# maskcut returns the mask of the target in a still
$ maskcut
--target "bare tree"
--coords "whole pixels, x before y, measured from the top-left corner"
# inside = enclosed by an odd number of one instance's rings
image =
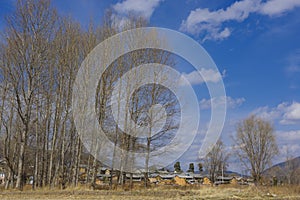
[[[212,149],[207,155],[204,159],[204,161],[203,161],[205,169],[208,173],[210,177],[212,182],[215,182],[216,178],[218,175],[222,175],[222,170],[225,170],[227,165],[227,162],[229,154],[225,151],[225,147],[222,141],[220,140],[218,140],[218,141]]]
[[[247,168],[251,170],[252,177],[253,177],[255,182],[261,181],[262,174],[266,167],[270,165],[273,158],[278,152],[278,148],[272,126],[269,122],[254,116],[250,116],[250,117],[241,122],[237,125],[235,143],[238,148],[237,153],[241,161]]]
[[[16,173],[16,169],[17,161],[16,163],[17,153],[17,135],[16,133],[18,129],[17,127],[17,123],[15,120],[15,112],[14,100],[10,90],[9,84],[3,80],[1,87],[1,125],[0,123],[1,129],[0,138],[1,146],[0,150],[1,150],[0,154],[3,160],[2,160],[1,164],[4,168],[6,172],[5,181],[5,189],[7,189],[14,186],[14,177]],[[1,59],[2,63],[6,59]]]
[[[127,166],[132,166],[135,158],[129,158],[128,152],[146,152],[147,156],[145,160],[145,167],[148,172],[150,150],[151,142],[155,141],[158,145],[158,138],[172,128],[170,120],[168,125],[164,127],[163,131],[155,137],[151,137],[151,128],[148,132],[148,138],[139,139],[134,127],[139,125],[153,123],[156,116],[151,116],[150,107],[158,103],[164,103],[164,106],[169,107],[169,116],[171,119],[171,107],[175,104],[170,95],[166,89],[158,85],[161,81],[162,76],[156,76],[157,80],[152,80],[156,83],[149,86],[139,87],[139,84],[143,78],[147,77],[147,73],[143,73],[142,70],[138,73],[131,73],[126,82],[136,83],[136,87],[127,85],[120,82],[119,88],[114,88],[115,83],[127,72],[142,64],[152,63],[173,64],[169,53],[158,50],[150,50],[144,49],[135,51],[122,56],[112,63],[102,76],[98,86],[97,97],[97,104],[99,119],[99,123],[115,146],[122,149],[120,157],[116,158],[115,148],[111,165],[112,170],[116,168],[120,169],[118,182],[122,185],[125,181],[124,170]],[[111,21],[111,16],[108,12],[103,24],[99,31],[100,41],[101,41],[112,35],[117,33],[121,30],[125,30],[145,26],[146,22],[143,18],[131,16],[123,27],[117,27]],[[117,115],[119,115],[120,103],[123,102],[126,109],[130,113],[126,113],[123,126],[125,130],[121,130],[118,126],[120,122],[112,117],[111,104],[110,100],[113,90],[118,91],[115,104],[117,104]],[[151,33],[142,41],[145,45],[158,41],[155,34]],[[129,43],[136,38],[133,34],[132,37],[122,39],[121,44]],[[106,50],[108,54],[115,53],[109,46]],[[132,96],[129,90],[133,88],[136,90]],[[125,94],[121,96],[122,90],[126,90]],[[89,35],[90,39],[96,37]],[[129,122],[135,124],[126,124]]]
[[[54,11],[49,8],[49,1],[39,1],[37,2],[32,0],[30,1],[18,1],[17,10],[13,15],[7,18],[8,27],[6,35],[7,53],[6,55],[9,60],[9,65],[5,65],[4,71],[6,80],[11,84],[18,118],[19,118],[22,125],[20,132],[18,136],[19,150],[16,188],[22,189],[24,174],[24,164],[26,148],[30,131],[32,127],[35,106],[38,90],[41,86],[40,78],[43,74],[44,69],[47,65],[47,58],[49,51],[49,43],[51,40],[51,33],[55,20],[56,15]]]

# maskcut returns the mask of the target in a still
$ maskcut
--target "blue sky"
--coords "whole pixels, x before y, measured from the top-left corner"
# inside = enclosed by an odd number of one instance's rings
[[[286,149],[294,156],[300,156],[300,0],[188,0],[184,1],[174,0],[121,0],[117,1],[99,0],[53,0],[52,5],[63,15],[72,17],[86,27],[90,19],[94,19],[96,23],[100,22],[105,10],[110,8],[114,10],[118,19],[125,19],[128,12],[132,12],[142,15],[150,21],[151,26],[165,27],[185,33],[200,43],[211,56],[222,73],[227,95],[228,111],[225,126],[222,134],[222,138],[229,148],[232,142],[229,137],[234,134],[236,123],[251,114],[255,114],[270,121],[274,126],[281,152],[275,162],[284,161]],[[13,11],[15,1],[9,0],[1,0],[0,5],[0,29],[4,28],[4,16]],[[209,98],[198,99],[204,115],[209,107]],[[197,146],[193,146],[190,151],[182,159],[187,162],[195,160],[194,153]],[[231,164],[233,168],[238,166]]]

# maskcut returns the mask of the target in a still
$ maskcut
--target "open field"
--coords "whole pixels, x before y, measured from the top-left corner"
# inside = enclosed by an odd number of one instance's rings
[[[8,191],[2,190],[0,194],[0,199],[123,199],[194,199],[300,199],[300,186],[278,187],[256,187],[252,186],[240,187],[212,187],[208,186],[194,187],[177,187],[171,186],[169,187],[163,186],[146,189],[141,188],[128,191],[122,189],[110,190],[91,190],[84,188],[71,188],[64,190],[40,190],[34,191],[30,190],[26,190],[22,192],[15,190],[10,190]]]

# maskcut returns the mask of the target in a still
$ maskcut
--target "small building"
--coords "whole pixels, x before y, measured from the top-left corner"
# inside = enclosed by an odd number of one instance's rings
[[[171,173],[167,170],[165,169],[162,169],[154,171],[158,174],[169,174]]]
[[[126,179],[129,180],[132,178],[132,181],[135,182],[140,182],[144,180],[144,174],[126,174]]]
[[[231,183],[230,182],[233,178],[234,177],[229,177],[219,176],[216,178],[216,182],[215,180],[214,185],[227,184]]]
[[[159,175],[158,174],[157,179],[162,180],[173,180],[175,176],[174,174],[168,174],[164,175]]]
[[[236,177],[235,178],[234,176],[230,182],[231,185],[238,185],[239,183]]]
[[[150,183],[155,184],[159,183],[159,182],[155,177],[152,177],[148,178],[148,179]]]
[[[237,184],[242,185],[246,185],[247,183],[247,182],[244,178],[240,177],[231,176],[229,177],[225,177],[219,176],[218,178],[217,176],[216,182],[213,184],[217,185],[224,184],[239,185]]]
[[[106,181],[110,179],[111,177],[111,175],[109,174],[98,174],[97,176],[97,180],[98,179],[102,181]]]
[[[204,178],[207,177],[209,177],[204,175],[198,174],[193,174],[193,178],[196,183],[203,183]]]
[[[148,179],[149,179],[150,184],[151,183],[160,184],[166,185],[167,184],[172,184],[175,176],[174,174],[161,174],[153,173],[155,174],[150,174]]]

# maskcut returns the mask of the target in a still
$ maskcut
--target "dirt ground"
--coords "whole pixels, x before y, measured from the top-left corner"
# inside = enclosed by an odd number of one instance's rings
[[[257,187],[253,186],[233,187],[213,187],[209,186],[189,187],[172,187],[174,186],[167,187],[154,187],[147,189],[134,189],[130,191],[126,191],[121,188],[114,190],[92,190],[85,188],[70,188],[63,190],[50,190],[45,189],[33,191],[28,189],[24,191],[10,190],[0,190],[0,199],[41,199],[45,200],[50,199],[120,199],[124,200],[131,199],[199,199],[300,199],[300,186],[278,187]]]

